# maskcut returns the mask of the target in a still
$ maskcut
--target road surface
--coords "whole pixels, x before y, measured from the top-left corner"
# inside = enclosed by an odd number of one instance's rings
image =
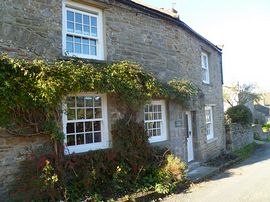
[[[270,143],[266,143],[256,150],[251,157],[240,164],[210,179],[209,181],[200,183],[192,186],[191,188],[184,192],[180,194],[176,194],[168,197],[163,200],[165,202],[270,202]]]

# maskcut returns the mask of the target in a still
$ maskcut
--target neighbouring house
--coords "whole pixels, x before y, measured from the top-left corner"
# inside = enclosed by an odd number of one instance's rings
[[[225,150],[224,117],[223,111],[222,78],[222,50],[200,35],[179,19],[175,10],[171,11],[156,9],[136,1],[126,0],[46,0],[18,1],[12,0],[2,2],[0,9],[0,51],[14,57],[35,59],[40,58],[50,61],[57,59],[68,59],[74,56],[91,61],[119,61],[126,60],[141,64],[145,70],[152,73],[160,80],[165,82],[174,78],[190,80],[201,90],[197,100],[186,109],[178,102],[160,99],[154,100],[145,106],[141,111],[151,144],[169,147],[175,155],[182,157],[186,162],[195,161],[203,162],[210,158],[218,155]],[[111,123],[120,115],[113,99],[105,94],[97,94],[93,91],[81,94],[71,95],[67,98],[69,110],[67,114],[63,114],[63,130],[65,134],[65,142],[69,151],[77,153],[110,147],[113,140],[110,133]],[[78,117],[82,114],[89,113],[89,117]],[[91,107],[87,106],[87,102],[92,103]],[[16,145],[8,147],[14,149]]]
[[[254,106],[254,112],[253,116],[254,116],[253,118],[256,124],[257,123],[258,123],[262,125],[269,121],[270,119],[270,111],[269,107],[263,106],[265,105],[257,104],[255,105]]]

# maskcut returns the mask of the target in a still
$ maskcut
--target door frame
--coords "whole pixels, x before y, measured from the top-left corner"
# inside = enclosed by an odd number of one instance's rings
[[[189,162],[193,160],[194,160],[194,153],[193,136],[193,132],[192,119],[192,115],[191,111],[187,111],[185,112],[186,120],[186,130],[187,146],[187,161]]]

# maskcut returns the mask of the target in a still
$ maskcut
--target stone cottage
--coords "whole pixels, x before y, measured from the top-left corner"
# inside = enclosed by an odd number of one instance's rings
[[[159,79],[165,82],[174,78],[191,80],[201,91],[198,99],[189,108],[185,108],[175,101],[161,100],[153,100],[142,109],[142,113],[151,144],[169,147],[176,155],[181,156],[186,162],[197,161],[202,162],[221,153],[225,148],[224,124],[223,118],[222,75],[222,50],[200,35],[179,19],[175,11],[169,11],[152,8],[136,1],[124,0],[39,0],[20,1],[10,0],[1,2],[0,11],[0,51],[14,57],[35,59],[40,58],[50,61],[57,59],[67,59],[74,56],[91,61],[115,61],[128,60],[142,65],[146,71],[153,73]],[[67,99],[68,113],[63,114],[63,130],[68,151],[76,153],[111,147],[112,142],[110,127],[112,122],[118,112],[113,100],[105,94],[98,94],[92,92],[82,94],[70,95]],[[7,145],[4,152],[14,151],[14,141],[11,145]],[[38,141],[27,140],[33,145]]]

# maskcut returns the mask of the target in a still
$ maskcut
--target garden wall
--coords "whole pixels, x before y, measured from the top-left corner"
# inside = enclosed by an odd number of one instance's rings
[[[49,138],[44,135],[40,135],[28,137],[16,136],[8,134],[4,129],[0,129],[0,186],[0,195],[1,201],[5,201],[7,197],[9,189],[9,186],[12,182],[16,176],[16,173],[18,173],[20,164],[31,152],[49,142]]]
[[[240,149],[245,146],[252,143],[254,140],[254,132],[252,127],[248,125],[243,125],[235,123],[231,123],[233,124],[226,125],[226,149],[230,151],[234,151]]]

